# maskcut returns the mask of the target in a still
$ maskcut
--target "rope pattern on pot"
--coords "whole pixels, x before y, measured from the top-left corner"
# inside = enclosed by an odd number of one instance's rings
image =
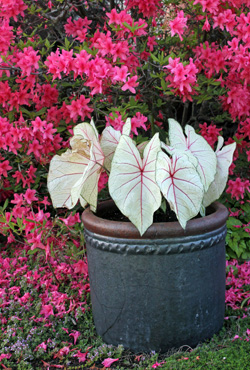
[[[128,239],[114,238],[95,234],[85,229],[84,234],[87,245],[88,245],[94,248],[108,252],[122,254],[131,254],[135,255],[139,254],[146,255],[162,255],[175,254],[188,253],[213,247],[214,245],[225,241],[227,230],[225,226],[212,232],[201,235],[191,236],[179,238],[153,239]]]

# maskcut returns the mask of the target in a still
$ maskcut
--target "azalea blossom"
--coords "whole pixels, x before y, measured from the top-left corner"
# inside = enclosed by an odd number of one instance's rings
[[[170,21],[171,35],[171,36],[175,36],[173,35],[178,34],[180,38],[181,42],[183,40],[182,35],[184,32],[184,30],[187,26],[187,17],[184,17],[184,13],[182,9],[181,11],[177,13],[177,17],[174,20]]]
[[[129,91],[134,94],[136,93],[135,86],[136,88],[139,84],[140,83],[135,81],[137,81],[137,76],[133,76],[133,77],[127,79],[126,83],[123,85],[121,89],[124,91],[129,90],[131,90]]]

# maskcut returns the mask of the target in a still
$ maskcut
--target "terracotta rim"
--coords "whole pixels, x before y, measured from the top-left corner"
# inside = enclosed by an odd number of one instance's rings
[[[188,221],[185,231],[178,222],[167,222],[155,223],[151,225],[141,238],[137,229],[131,222],[111,221],[97,216],[88,208],[82,213],[82,220],[85,228],[90,231],[96,234],[119,238],[140,239],[157,239],[169,237],[177,237],[203,234],[217,229],[225,225],[228,215],[228,211],[226,207],[217,201],[211,205],[212,211],[210,215]],[[105,209],[114,207],[114,202],[111,200],[101,202],[98,208],[98,212],[102,213]]]

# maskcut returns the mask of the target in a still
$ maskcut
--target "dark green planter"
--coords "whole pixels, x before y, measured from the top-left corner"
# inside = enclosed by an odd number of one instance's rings
[[[113,202],[104,202],[98,209],[99,218],[88,209],[84,211],[82,217],[86,242],[93,313],[97,332],[106,343],[116,345],[121,344],[125,347],[137,352],[154,350],[164,352],[171,348],[186,345],[193,347],[202,341],[211,337],[220,330],[223,324],[225,303],[225,245],[227,210],[223,205],[215,202],[212,206],[212,214],[203,218],[189,220],[185,232],[177,222],[153,224],[142,237],[130,222],[119,222],[106,220],[100,217],[109,207],[113,207]]]

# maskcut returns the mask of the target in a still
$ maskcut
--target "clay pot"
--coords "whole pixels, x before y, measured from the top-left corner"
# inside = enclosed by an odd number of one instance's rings
[[[115,206],[111,200],[101,204],[96,215],[88,209],[83,212],[82,218],[86,243],[89,271],[92,307],[96,330],[106,343],[116,345],[121,344],[125,347],[136,352],[148,352],[153,350],[162,352],[185,345],[193,347],[217,333],[223,325],[225,304],[225,245],[227,210],[224,206],[217,202],[210,207],[210,214],[206,217],[190,220],[184,231],[178,222],[158,223],[153,224],[142,237],[132,223],[128,222],[109,221],[105,219],[105,212]]]

